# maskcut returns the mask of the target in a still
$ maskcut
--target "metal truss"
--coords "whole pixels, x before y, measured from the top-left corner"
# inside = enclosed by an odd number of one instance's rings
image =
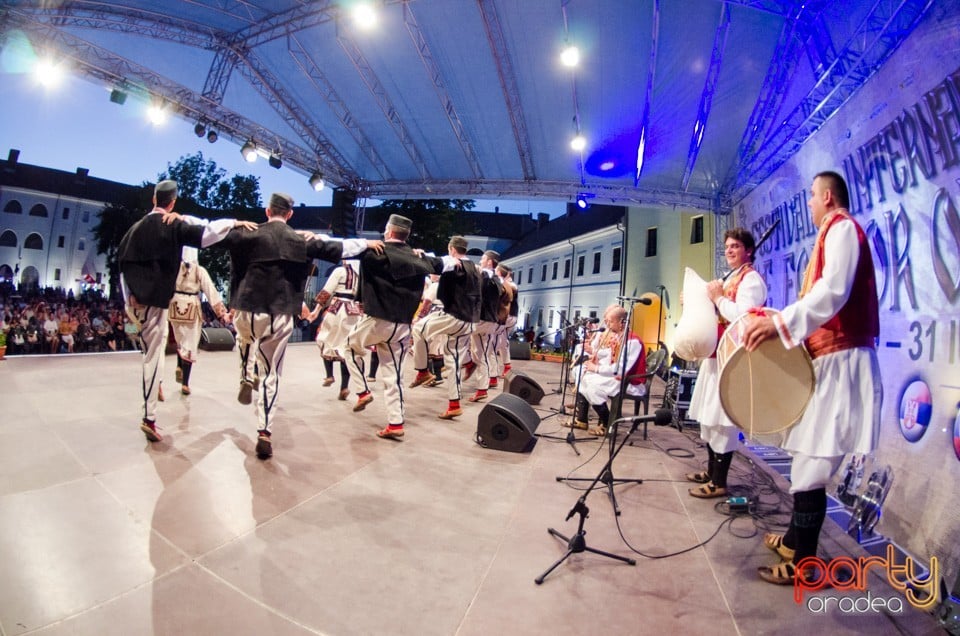
[[[658,48],[659,35],[660,5],[659,0],[654,0],[651,40],[651,50],[648,65],[647,81],[645,90],[644,109],[642,114],[635,173],[634,178],[634,185],[638,186],[643,168],[647,133],[649,127],[650,111]]]
[[[381,178],[392,178],[392,172],[376,150],[374,145],[366,136],[330,81],[295,36],[291,36],[288,50],[295,63],[314,86],[318,92],[337,117],[341,124],[358,145],[361,151],[370,162]]]
[[[480,198],[572,200],[585,188],[595,197],[591,201],[618,204],[677,207],[719,213],[716,198],[676,191],[646,189],[597,183],[588,183],[584,186],[577,182],[565,181],[542,181],[511,180],[491,181],[444,180],[427,183],[396,181],[362,185],[359,193],[363,196],[380,199],[443,198]]]
[[[428,76],[430,77],[445,113],[475,178],[483,178],[483,172],[472,145],[466,134],[464,127],[454,104],[443,82],[443,76],[435,61],[421,29],[414,16],[409,4],[403,4],[403,16],[405,25],[414,43]]]
[[[716,91],[717,83],[730,24],[730,14],[726,4],[721,7],[720,23],[717,28],[711,56],[711,62],[706,77],[688,153],[687,163],[681,181],[681,189],[686,191],[701,148],[706,125],[711,109],[713,97]]]
[[[727,195],[731,201],[739,200],[778,168],[851,97],[880,67],[893,52],[912,32],[934,0],[877,0],[873,8],[857,28],[852,38],[825,70],[811,90],[741,169]]]
[[[414,143],[413,138],[389,97],[386,90],[361,51],[353,40],[342,33],[338,33],[337,39],[342,49],[354,65],[376,102],[380,107],[397,136],[401,144],[409,155],[422,179],[429,180],[430,174],[425,161]]]
[[[311,145],[316,158],[312,164],[319,165],[326,174],[349,174],[348,183],[354,183],[358,178],[347,160],[322,133],[320,127],[265,65],[260,62],[258,57],[251,52],[242,60],[243,64],[238,65],[237,69],[272,107],[277,113],[297,134],[301,139]],[[287,149],[283,146],[273,149],[282,153],[285,157]]]
[[[511,123],[524,177],[528,181],[537,179],[532,159],[532,149],[519,94],[519,88],[506,43],[494,0],[477,0],[496,67]]]

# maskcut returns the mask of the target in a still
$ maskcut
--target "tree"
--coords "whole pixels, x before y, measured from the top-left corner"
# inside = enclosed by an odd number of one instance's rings
[[[378,207],[388,215],[394,213],[410,218],[414,223],[408,244],[439,254],[446,254],[450,237],[459,234],[472,234],[475,230],[474,226],[463,213],[473,209],[475,205],[474,200],[453,199],[449,200],[437,199],[406,199],[402,200],[386,200]]]
[[[176,212],[207,218],[234,218],[256,221],[263,220],[258,178],[252,175],[235,175],[228,179],[226,171],[218,167],[214,161],[204,159],[200,151],[194,155],[182,157],[173,165],[168,164],[167,171],[158,175],[158,180],[173,179],[177,181],[179,192]],[[229,279],[230,264],[227,252],[223,250],[201,250],[199,260],[201,265],[206,268],[216,286],[221,290],[225,289]]]

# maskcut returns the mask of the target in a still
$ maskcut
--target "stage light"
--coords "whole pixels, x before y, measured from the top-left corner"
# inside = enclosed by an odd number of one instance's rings
[[[243,145],[241,149],[241,153],[243,157],[246,161],[251,163],[256,161],[257,157],[257,150],[256,146],[252,140],[250,140]]]
[[[570,147],[575,151],[579,152],[585,149],[586,145],[586,141],[585,137],[581,134],[577,134],[570,142]]]
[[[209,143],[215,143],[218,139],[218,135],[217,131],[211,128],[207,133],[206,137]]]
[[[325,183],[323,177],[319,172],[314,172],[309,179],[309,183],[312,188],[317,192],[321,191],[325,187]]]
[[[149,120],[153,125],[158,126],[165,123],[168,115],[167,111],[162,104],[152,104],[147,111],[147,116]]]
[[[352,15],[355,25],[360,29],[366,31],[370,30],[375,27],[377,20],[377,15],[372,5],[366,2],[361,2],[354,7],[352,11]]]
[[[206,134],[206,130],[205,125],[201,122],[199,122],[195,125],[194,129],[195,135],[199,138],[203,138]]]
[[[576,204],[579,209],[584,210],[588,208],[588,203],[586,195],[581,193],[577,195]]]
[[[34,74],[38,82],[45,87],[51,88],[61,83],[64,75],[64,71],[60,64],[54,62],[48,59],[38,60],[34,66]]]
[[[268,162],[270,166],[276,169],[280,169],[282,166],[282,160],[280,156],[276,154],[271,154],[268,159]]]
[[[128,97],[127,93],[119,89],[112,89],[110,95],[110,101],[119,105],[123,105]]]
[[[580,59],[579,49],[575,46],[569,44],[562,52],[560,57],[562,65],[572,68],[578,66]]]

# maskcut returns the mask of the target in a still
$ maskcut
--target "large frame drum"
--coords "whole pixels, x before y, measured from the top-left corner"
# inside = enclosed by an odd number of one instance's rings
[[[809,354],[803,346],[787,350],[778,337],[765,340],[754,352],[747,352],[742,343],[743,331],[753,315],[748,313],[741,316],[730,324],[720,339],[717,349],[718,366],[720,370],[719,389],[721,404],[728,417],[749,437],[780,432],[789,428],[799,421],[814,391],[815,375]],[[764,308],[766,314],[777,314],[775,310]]]

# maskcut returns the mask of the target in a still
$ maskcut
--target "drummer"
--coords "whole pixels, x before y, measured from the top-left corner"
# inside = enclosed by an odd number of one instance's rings
[[[689,489],[690,496],[706,499],[725,496],[727,492],[727,477],[734,452],[739,443],[739,430],[726,415],[720,403],[718,363],[715,350],[712,356],[702,361],[688,412],[700,424],[701,438],[707,446],[708,460],[706,470],[685,475],[688,480],[702,485]],[[728,325],[751,308],[764,305],[767,295],[767,288],[762,278],[754,269],[752,265],[756,244],[753,235],[743,227],[727,230],[724,236],[724,253],[730,272],[721,280],[714,280],[707,284],[707,294],[716,307],[720,336]]]
[[[834,172],[822,172],[813,179],[808,206],[818,232],[797,300],[775,317],[762,317],[748,324],[742,341],[747,351],[753,351],[765,340],[777,337],[788,349],[805,344],[813,360],[816,383],[814,394],[800,422],[788,431],[782,445],[792,456],[791,470],[792,516],[786,535],[766,534],[763,542],[781,558],[780,564],[757,569],[761,579],[776,584],[795,584],[796,567],[804,558],[815,556],[827,508],[826,487],[847,453],[871,453],[879,438],[882,385],[874,341],[879,336],[879,312],[874,266],[867,236],[848,210],[848,188],[842,176]]]

